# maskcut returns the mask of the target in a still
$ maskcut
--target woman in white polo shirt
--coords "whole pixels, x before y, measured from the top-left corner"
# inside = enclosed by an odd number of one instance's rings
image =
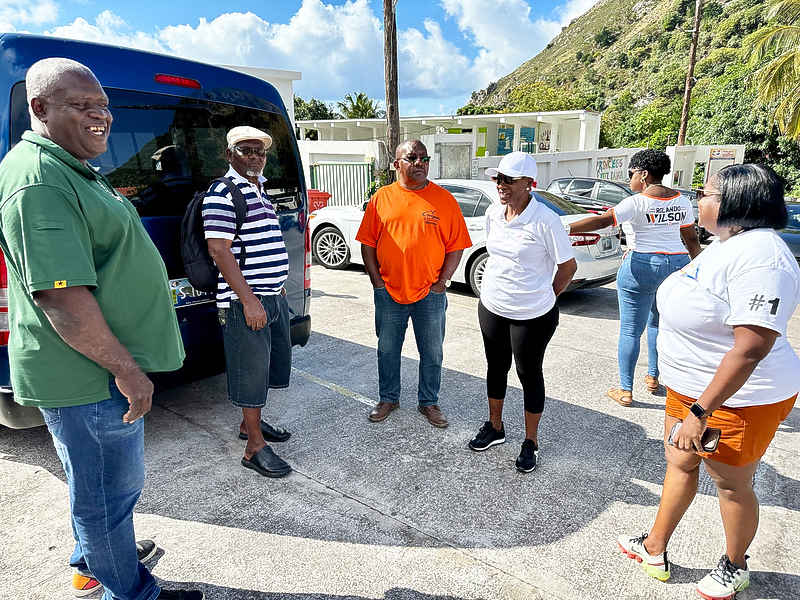
[[[800,300],[800,269],[793,254],[774,230],[786,227],[787,213],[783,198],[783,181],[768,167],[748,164],[726,167],[709,181],[699,205],[699,224],[719,237],[700,255],[660,286],[657,300],[662,322],[658,341],[660,366],[667,393],[664,433],[667,466],[658,513],[650,531],[639,536],[621,536],[617,542],[624,553],[642,563],[645,572],[663,581],[670,577],[665,547],[697,491],[699,467],[701,460],[717,487],[727,549],[716,567],[698,583],[697,590],[706,599],[728,599],[749,585],[746,552],[758,528],[759,508],[753,489],[753,476],[778,427],[792,409],[797,395],[800,360],[786,339],[787,325]],[[715,452],[701,452],[701,438],[707,427],[721,429],[720,441]],[[670,430],[682,421],[669,444]],[[697,543],[702,543],[704,531],[696,531]]]
[[[489,417],[469,445],[473,451],[482,451],[505,441],[502,413],[512,354],[523,389],[526,437],[515,466],[521,473],[535,470],[538,451],[538,427],[544,405],[545,393],[542,366],[545,350],[558,324],[556,298],[569,284],[577,268],[570,241],[558,216],[551,210],[537,201],[531,194],[537,172],[535,160],[524,152],[514,152],[505,156],[496,169],[487,169],[487,173],[496,182],[501,204],[494,204],[486,211],[487,251],[489,255],[482,280],[478,316],[483,337],[487,362],[487,389]]]
[[[635,366],[639,356],[641,334],[647,329],[648,353],[648,370],[644,383],[650,393],[658,390],[657,338],[659,317],[655,303],[656,290],[668,275],[684,266],[701,251],[694,225],[694,214],[689,200],[678,192],[663,185],[661,180],[670,170],[670,159],[664,152],[650,149],[638,152],[631,157],[629,164],[630,187],[635,193],[601,215],[592,216],[570,224],[570,234],[590,231],[613,225],[623,224],[628,250],[617,274],[617,283],[620,324],[618,347],[619,388],[611,388],[606,394],[621,406],[630,406],[633,401],[632,392]]]

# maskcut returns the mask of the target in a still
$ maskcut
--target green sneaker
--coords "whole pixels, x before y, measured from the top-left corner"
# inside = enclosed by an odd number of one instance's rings
[[[644,541],[648,534],[644,533],[639,536],[620,536],[617,541],[619,549],[630,558],[640,563],[644,571],[650,576],[664,582],[670,578],[669,564],[666,551],[660,555],[650,555],[646,550],[644,546]]]

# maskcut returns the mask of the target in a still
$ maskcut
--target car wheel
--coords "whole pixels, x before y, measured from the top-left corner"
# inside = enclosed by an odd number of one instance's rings
[[[319,264],[329,269],[345,269],[350,263],[350,251],[343,235],[336,227],[323,227],[314,237],[314,241],[312,247],[313,256]]]
[[[483,252],[473,261],[469,269],[468,281],[474,294],[480,298],[480,289],[489,253]]]

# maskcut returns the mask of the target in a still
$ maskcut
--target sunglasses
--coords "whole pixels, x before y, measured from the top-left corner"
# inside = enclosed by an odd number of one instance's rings
[[[628,175],[629,179],[633,178],[634,174],[642,171],[642,169],[628,169]]]
[[[424,155],[409,154],[400,158],[411,164],[416,163],[414,162],[421,161],[424,165],[430,162],[431,158],[430,156]]]
[[[266,157],[266,150],[263,148],[259,148],[244,146],[239,146],[237,145],[233,147],[237,154],[244,157],[248,157],[252,155],[255,155],[259,157]]]
[[[505,184],[511,185],[515,183],[524,179],[524,177],[510,177],[499,172],[496,176],[491,177],[491,180],[496,183]]]

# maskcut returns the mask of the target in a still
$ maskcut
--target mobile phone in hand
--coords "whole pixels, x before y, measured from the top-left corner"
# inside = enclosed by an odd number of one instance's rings
[[[715,428],[707,427],[701,438],[701,445],[704,452],[712,453],[716,451],[721,437],[721,429]],[[677,421],[671,430],[668,439],[668,444],[675,446],[674,439],[683,422],[681,421]]]

